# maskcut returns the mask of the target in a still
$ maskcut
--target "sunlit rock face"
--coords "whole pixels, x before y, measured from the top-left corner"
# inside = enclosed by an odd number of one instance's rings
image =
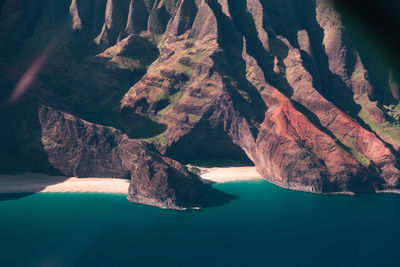
[[[162,157],[184,160],[200,158],[230,158],[251,160],[266,179],[283,187],[320,193],[343,192],[368,192],[399,189],[400,110],[398,76],[385,65],[377,73],[370,57],[353,39],[341,15],[330,1],[324,0],[246,0],[110,0],[96,1],[75,0],[71,1],[42,1],[31,11],[32,1],[5,1],[1,6],[0,28],[5,34],[0,37],[1,66],[5,70],[16,69],[15,75],[1,75],[7,86],[6,95],[11,92],[20,76],[38,54],[51,43],[53,36],[59,36],[33,86],[21,99],[12,116],[20,113],[18,127],[8,130],[7,138],[18,144],[18,150],[23,151],[27,144],[35,144],[36,149],[48,155],[48,162],[55,168],[71,171],[71,167],[60,168],[63,155],[43,145],[43,132],[29,137],[22,133],[27,110],[37,110],[42,103],[100,125],[112,126],[133,143],[144,141],[160,154],[161,161],[131,164],[116,156],[110,156],[111,164],[96,168],[96,162],[85,161],[85,175],[93,175],[97,171],[114,176],[126,176],[128,172],[150,173],[150,169],[160,169],[157,179],[132,180],[130,195],[131,200],[149,199],[157,193],[156,184],[166,192],[175,181],[184,183],[186,188],[196,188],[196,182],[183,182],[188,174]],[[197,190],[178,193],[167,199],[194,199]],[[111,140],[105,138],[101,143],[95,142],[92,147],[107,147],[112,151]],[[4,153],[14,153],[4,144]],[[81,135],[70,135],[72,139],[81,140]],[[69,149],[63,142],[59,151]],[[99,139],[102,134],[92,130]],[[135,151],[134,146],[123,151]],[[5,117],[0,124],[7,125]],[[166,179],[171,174],[175,180]]]

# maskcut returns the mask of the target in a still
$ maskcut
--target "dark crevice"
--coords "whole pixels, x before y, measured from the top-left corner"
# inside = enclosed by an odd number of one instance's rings
[[[146,6],[143,0],[131,0],[128,17],[126,25],[124,32],[127,34],[139,33],[142,31],[146,30],[148,26],[148,20],[149,14],[147,10]]]
[[[195,160],[217,159],[234,160],[251,164],[250,160],[242,149],[238,145],[234,144],[232,140],[225,131],[222,122],[217,126],[212,127],[206,119],[204,119],[199,123],[186,135],[180,138],[179,141],[171,145],[166,151],[165,155],[183,162],[189,162]]]
[[[246,40],[247,51],[246,52],[255,59],[258,65],[262,70],[266,79],[273,87],[277,88],[280,92],[289,97],[293,94],[293,89],[281,75],[276,73],[273,71],[274,65],[274,59],[264,48],[261,41],[258,37],[258,35],[254,21],[254,19],[250,13],[246,11],[247,9],[246,4],[246,0],[228,0],[229,9],[232,19],[237,30],[242,33]],[[277,39],[273,32],[269,32],[269,34],[271,49],[279,57],[280,63],[287,56],[288,50],[285,44],[283,44],[281,40]]]
[[[295,6],[291,0],[282,0],[278,1],[274,0],[259,0],[263,8],[263,14],[265,19],[263,27],[267,32],[270,28],[274,33],[274,34],[283,36],[288,39],[291,45],[295,48],[299,48],[299,45],[297,37],[298,30],[300,30],[300,24],[296,12]],[[246,0],[240,0],[243,1],[248,1]]]
[[[331,72],[329,68],[329,60],[325,50],[325,46],[323,45],[324,31],[320,26],[316,20],[316,3],[312,1],[304,0],[300,1],[293,1],[299,11],[298,14],[301,22],[308,31],[311,49],[313,57],[316,59],[316,65],[319,71],[320,82],[314,82],[313,85],[316,90],[325,98],[341,110],[345,112],[355,119],[362,127],[372,132],[371,128],[357,115],[361,111],[361,106],[354,102],[354,94],[344,82],[341,77]],[[349,72],[349,68],[354,68],[355,60],[354,54],[351,51],[352,47],[347,47],[348,51],[346,56],[347,72]],[[344,32],[344,42],[347,42],[348,35]],[[306,66],[309,70],[312,66]]]
[[[266,105],[257,89],[248,81],[245,75],[246,71],[246,64],[242,57],[243,45],[243,38],[241,34],[237,32],[231,20],[223,13],[220,5],[214,0],[210,0],[208,3],[214,14],[217,20],[220,44],[224,51],[223,53],[214,54],[213,59],[218,63],[216,67],[221,74],[224,80],[224,84],[225,88],[232,98],[236,110],[242,114],[250,124],[256,123],[260,123],[264,120],[265,112],[268,109]],[[229,79],[224,77],[231,77]]]
[[[153,33],[160,34],[164,33],[166,29],[169,20],[170,20],[171,16],[165,8],[163,4],[160,8],[156,8],[156,6],[155,5],[153,9],[149,15],[148,24],[148,30]]]
[[[310,73],[312,77],[313,77],[312,82],[314,88],[320,88],[321,86],[321,81],[319,72],[317,64],[314,57],[311,56],[306,52],[302,50],[300,50],[301,58],[302,59],[304,68]]]
[[[179,21],[177,23],[176,32],[177,36],[182,34],[189,29],[191,29],[194,21],[196,17],[198,10],[196,5],[195,0],[183,0],[182,4],[181,5],[181,13],[179,19],[178,17]]]

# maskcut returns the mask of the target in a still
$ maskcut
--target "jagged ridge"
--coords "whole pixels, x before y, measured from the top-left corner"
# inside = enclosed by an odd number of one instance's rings
[[[83,117],[93,113],[92,118],[104,117],[99,111],[106,107],[119,119],[103,119],[101,123],[118,122],[115,126],[141,138],[145,130],[147,139],[162,155],[180,160],[201,157],[224,157],[247,158],[254,162],[258,171],[268,180],[284,187],[313,192],[366,192],[399,189],[400,109],[397,77],[387,68],[384,74],[372,71],[370,60],[358,42],[353,42],[346,26],[330,1],[326,0],[279,1],[267,0],[151,0],[97,1],[72,0],[69,5],[59,2],[39,3],[29,25],[20,20],[28,11],[29,1],[0,22],[1,27],[20,27],[23,33],[7,32],[0,40],[1,59],[8,64],[20,67],[17,58],[23,58],[31,44],[41,44],[42,34],[39,29],[52,33],[51,22],[68,26],[67,44],[59,45],[56,50],[60,60],[49,62],[43,72],[52,75],[58,70],[58,80],[46,79],[37,94],[49,91],[61,98],[51,105]],[[42,132],[41,142],[52,166],[69,174],[71,169],[58,164],[62,156],[45,145]],[[98,109],[69,105],[68,101],[77,99],[81,92],[99,95],[91,101],[78,100],[91,105],[102,104]],[[125,168],[116,158],[111,165],[104,165],[104,175],[126,176]],[[145,187],[146,181],[139,182],[132,177],[131,200]],[[52,89],[60,85],[60,80],[76,91],[66,98],[65,93]],[[85,175],[96,174],[98,162],[87,162]],[[1,13],[6,14],[15,6],[9,1],[1,6]],[[100,68],[88,84],[83,75],[95,69]],[[69,143],[61,143],[62,151],[71,154],[74,148]],[[100,151],[109,146],[111,141],[107,140],[93,146]],[[135,169],[142,170],[151,167],[152,163],[137,163]],[[105,101],[111,88],[118,88],[109,101]],[[48,100],[38,99],[37,103],[49,105]],[[158,192],[152,192],[142,198],[149,199]],[[77,53],[84,59],[74,58]]]

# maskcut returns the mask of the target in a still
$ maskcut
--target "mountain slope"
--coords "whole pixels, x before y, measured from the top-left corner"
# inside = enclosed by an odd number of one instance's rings
[[[29,9],[32,2],[7,1],[1,5],[2,18],[0,24],[4,34],[0,41],[0,58],[3,62],[4,70],[12,68],[23,70],[33,61],[32,55],[50,46],[49,57],[36,80],[36,84],[12,108],[20,121],[30,121],[23,101],[31,103],[30,113],[44,104],[96,123],[116,127],[135,139],[141,139],[150,144],[163,155],[178,160],[205,158],[232,158],[253,161],[260,174],[270,181],[284,187],[313,192],[365,192],[400,189],[399,155],[400,145],[400,113],[398,75],[387,66],[376,67],[374,55],[365,52],[367,45],[355,38],[334,5],[328,0],[275,1],[269,0],[157,0],[96,1],[74,0],[70,1],[41,1],[33,11]],[[62,155],[51,153],[42,142],[43,131],[29,140],[21,134],[23,126],[18,126],[2,139],[2,150],[23,162],[23,152],[27,143],[35,143],[38,150],[47,154],[50,165],[63,172],[54,162],[59,162]],[[13,79],[2,70],[2,78],[8,85],[4,95],[8,94],[19,79]],[[19,143],[17,150],[5,145],[10,137]],[[67,152],[73,149],[67,142],[62,149]],[[112,173],[117,163],[106,167]],[[95,146],[100,152],[106,142]],[[41,96],[51,94],[52,101]],[[139,191],[131,190],[131,199]],[[0,125],[8,125],[4,117]],[[138,177],[131,177],[134,184]]]

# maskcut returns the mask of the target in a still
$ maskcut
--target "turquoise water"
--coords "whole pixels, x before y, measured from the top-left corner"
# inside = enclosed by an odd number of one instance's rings
[[[281,189],[264,181],[250,181],[219,184],[213,187],[239,197],[226,205],[188,212],[166,210],[128,203],[123,195],[74,193],[40,193],[10,200],[0,201],[0,266],[400,266],[400,195],[369,194],[358,196],[333,196],[317,195]]]

